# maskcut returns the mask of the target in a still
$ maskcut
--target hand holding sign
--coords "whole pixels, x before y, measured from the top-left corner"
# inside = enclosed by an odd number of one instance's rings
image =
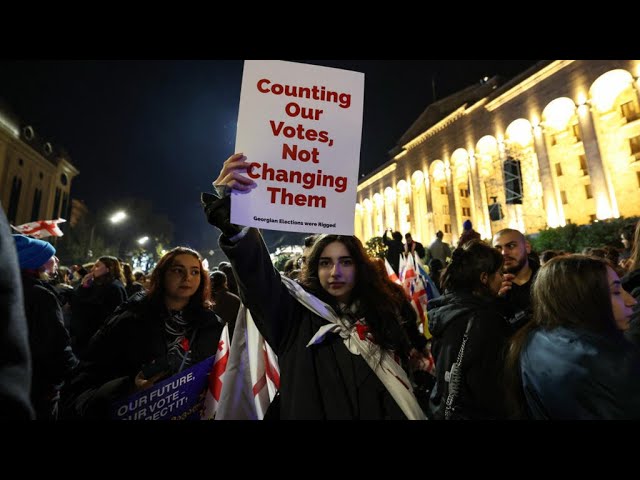
[[[246,172],[250,165],[247,161],[247,157],[240,153],[236,153],[228,158],[224,163],[221,171],[217,179],[213,182],[215,186],[226,186],[239,193],[248,193],[258,185],[252,180],[242,174]]]

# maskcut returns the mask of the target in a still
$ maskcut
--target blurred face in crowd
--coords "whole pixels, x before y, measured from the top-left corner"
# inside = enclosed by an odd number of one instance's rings
[[[102,262],[98,260],[94,265],[91,272],[94,278],[98,278],[106,274],[110,271],[108,267]]]
[[[608,281],[610,292],[614,318],[617,326],[620,330],[625,330],[629,329],[629,323],[632,313],[632,308],[637,302],[631,295],[622,288],[620,280],[616,272],[609,267],[607,267],[608,277]]]
[[[164,285],[166,295],[171,298],[187,300],[198,291],[201,280],[200,264],[197,258],[188,254],[175,255],[171,267],[165,272]]]
[[[501,270],[499,270],[492,274],[482,274],[486,276],[486,277],[482,279],[483,282],[494,296],[497,296],[500,289],[502,285],[503,279],[503,274]]]
[[[351,293],[355,285],[356,273],[356,269],[354,261],[350,253],[344,244],[338,241],[336,241],[327,245],[321,253],[318,265],[318,273],[320,284],[328,293],[336,298],[339,302],[348,303],[350,299]]]
[[[621,241],[625,249],[630,249],[630,247],[631,243],[629,239],[626,238],[624,234],[622,234],[621,237]]]
[[[44,272],[51,276],[55,276],[57,274],[58,270],[59,263],[59,259],[54,255],[44,264],[43,269],[44,267]]]
[[[528,260],[527,255],[530,251],[530,247],[528,243],[521,238],[518,233],[507,232],[500,235],[495,236],[493,240],[493,246],[500,251],[504,259],[503,272],[506,273],[516,274],[527,264]]]

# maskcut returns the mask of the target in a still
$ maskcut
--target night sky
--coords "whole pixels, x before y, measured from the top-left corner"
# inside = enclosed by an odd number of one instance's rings
[[[204,251],[216,248],[217,231],[206,223],[199,202],[200,191],[208,191],[224,160],[233,153],[243,64],[240,60],[161,60],[144,61],[0,61],[0,95],[21,119],[52,143],[65,147],[81,174],[72,183],[71,197],[83,200],[92,212],[98,212],[120,196],[151,199],[155,213],[166,214],[175,226],[174,244],[185,244]],[[391,60],[298,60],[303,62],[365,72],[365,99],[360,174],[367,174],[388,160],[387,153],[433,99],[432,80],[435,84],[436,99],[440,99],[478,81],[485,76],[500,75],[510,78],[534,64],[536,60]]]

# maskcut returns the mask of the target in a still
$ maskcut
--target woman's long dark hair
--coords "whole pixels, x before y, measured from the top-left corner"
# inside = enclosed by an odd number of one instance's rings
[[[202,266],[202,258],[198,252],[188,247],[175,247],[164,255],[155,267],[151,276],[149,290],[147,297],[153,302],[158,304],[163,303],[165,294],[164,279],[166,272],[172,267],[174,258],[179,255],[185,254],[190,255],[197,259],[200,267],[200,284],[197,290],[189,300],[188,307],[194,309],[211,309],[212,304],[209,272]]]
[[[511,339],[506,358],[506,377],[510,406],[516,416],[523,414],[525,403],[521,385],[520,370],[520,356],[529,335],[534,329],[544,329],[549,330],[562,326],[570,328],[580,328],[604,335],[619,334],[614,318],[608,281],[607,262],[600,258],[581,255],[571,255],[551,258],[538,272],[531,290],[533,310],[533,319],[518,331]]]
[[[385,349],[394,351],[404,358],[408,356],[409,344],[405,333],[400,324],[398,317],[402,304],[398,296],[392,292],[382,280],[374,264],[365,251],[360,240],[352,236],[330,235],[322,235],[316,241],[302,271],[299,281],[303,286],[338,312],[338,303],[335,297],[329,294],[320,284],[318,273],[318,268],[320,257],[326,246],[334,242],[340,242],[346,247],[353,259],[356,271],[355,284],[351,294],[351,301],[358,300],[365,316],[367,324],[377,344]]]
[[[442,274],[440,282],[443,289],[449,292],[460,291],[465,291],[478,293],[484,295],[491,296],[492,294],[486,285],[482,283],[480,278],[482,273],[486,273],[489,275],[495,274],[503,266],[503,259],[501,254],[495,249],[481,241],[476,239],[466,243],[461,247],[456,248],[453,252],[451,262]]]
[[[118,279],[123,285],[125,281],[123,273],[121,264],[118,258],[111,256],[101,256],[98,260],[106,266],[109,270],[107,273],[95,279],[94,281],[96,285],[102,285],[109,284]]]

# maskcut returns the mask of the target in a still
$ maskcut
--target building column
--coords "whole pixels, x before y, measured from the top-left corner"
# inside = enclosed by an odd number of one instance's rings
[[[426,213],[425,217],[426,225],[426,229],[422,229],[427,237],[425,240],[426,244],[430,244],[435,236],[436,229],[435,228],[435,221],[433,213],[432,186],[431,188],[433,179],[428,173],[424,178],[424,183],[426,203]]]
[[[451,224],[451,241],[452,247],[455,247],[460,236],[458,223],[457,206],[456,197],[454,188],[458,188],[452,183],[452,174],[450,166],[446,163],[445,170],[445,174],[449,208],[449,212]]]
[[[470,178],[469,183],[472,190],[472,197],[474,208],[474,222],[483,239],[491,236],[490,222],[488,216],[488,205],[486,199],[486,195],[483,195],[478,167],[475,156],[472,152],[469,157],[469,174]]]
[[[600,220],[619,216],[615,195],[602,160],[595,129],[591,110],[588,105],[584,104],[578,107],[578,120],[587,162],[592,189],[596,205],[596,217]]]
[[[544,209],[546,213],[548,227],[554,228],[565,224],[564,215],[560,198],[556,195],[549,157],[542,129],[539,125],[533,128],[534,138],[534,148],[538,163],[539,176],[542,187]]]

